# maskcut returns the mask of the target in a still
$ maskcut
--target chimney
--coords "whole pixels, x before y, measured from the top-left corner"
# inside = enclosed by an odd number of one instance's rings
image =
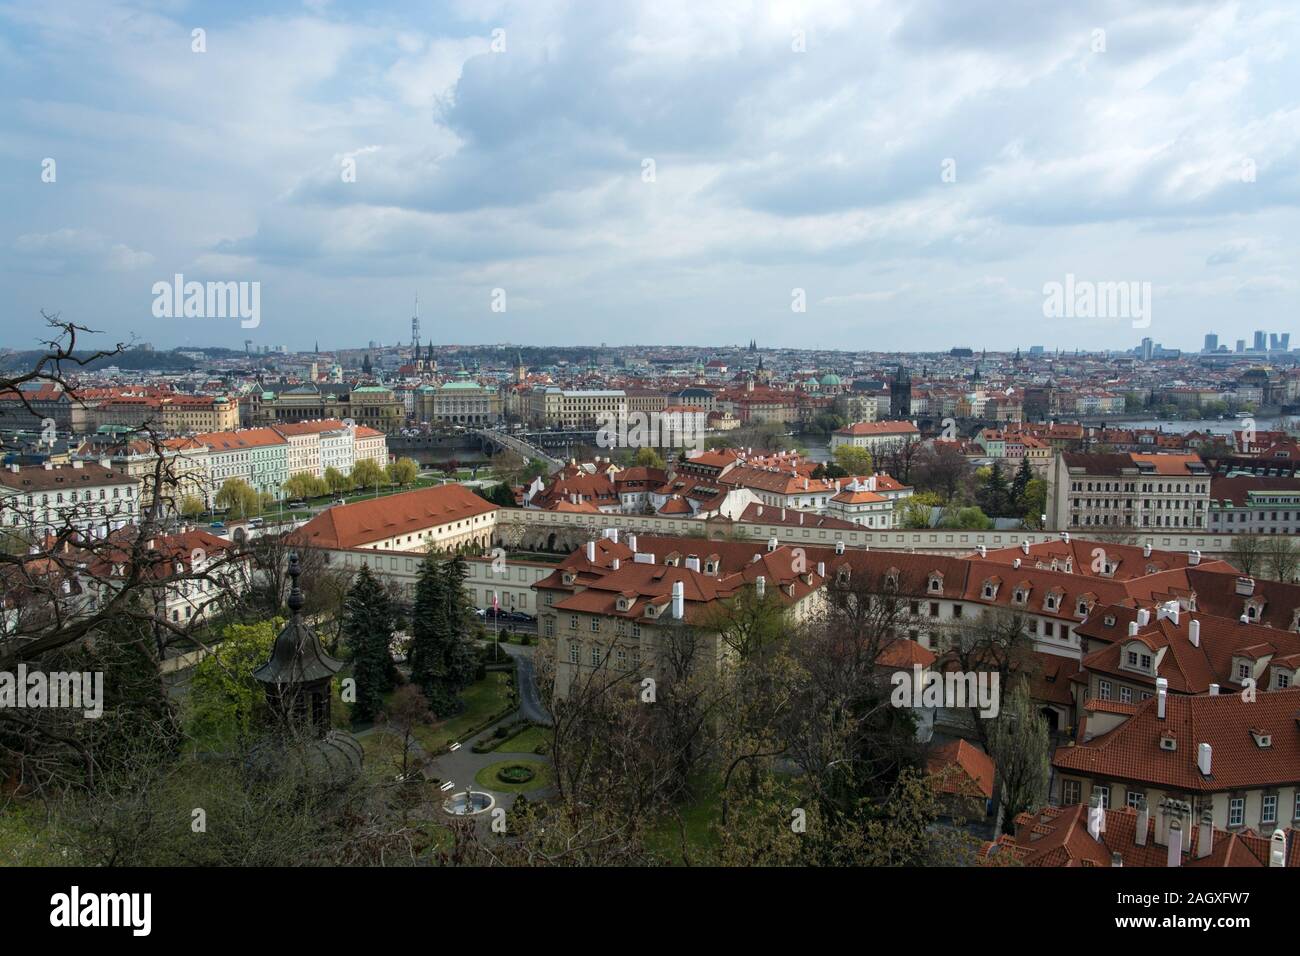
[[[1144,558],[1150,558],[1152,553],[1152,547],[1150,543],[1147,543],[1143,549],[1143,554]]]
[[[1161,677],[1156,679],[1157,699],[1157,715],[1159,719],[1164,720],[1166,715],[1166,703],[1168,679]]]
[[[1201,814],[1198,837],[1197,859],[1207,857],[1211,854],[1213,847],[1213,812],[1207,807]]]
[[[1216,683],[1211,683],[1209,686],[1209,694],[1212,696],[1217,696],[1219,693],[1220,685]]]
[[[843,540],[837,540],[835,548],[835,552],[838,556],[844,554],[845,550],[845,545]]]
[[[1137,623],[1142,627],[1147,626],[1150,622],[1150,611],[1146,608],[1140,608],[1137,613]]]
[[[1062,542],[1068,544],[1070,540],[1069,532],[1064,531],[1060,533]]]
[[[700,572],[700,561],[698,556],[694,555],[688,555],[685,561],[685,567],[689,570],[696,572]]]
[[[609,537],[614,543],[618,543],[619,539],[619,533],[620,533],[618,528],[612,528],[609,533]]]
[[[1030,545],[1027,539],[1022,542],[1021,550],[1024,554],[1028,555],[1030,552]]]
[[[634,534],[629,534],[626,543],[630,550],[635,553],[637,549],[637,536]]]
[[[1101,842],[1101,835],[1105,830],[1105,810],[1101,807],[1100,792],[1094,789],[1091,795],[1088,811],[1087,822],[1088,833],[1096,842]]]
[[[981,558],[987,558],[987,547],[981,544],[978,548],[978,552]]]
[[[1139,631],[1139,627],[1136,621],[1129,622],[1128,631],[1128,636],[1133,637],[1137,636]]]
[[[1236,584],[1235,591],[1237,595],[1249,597],[1253,595],[1255,583],[1253,577],[1244,576],[1236,578]]]
[[[1013,569],[1019,569],[1021,565],[1021,558],[1014,558],[1012,564]]]
[[[1208,777],[1212,776],[1212,748],[1210,744],[1206,742],[1201,742],[1198,747],[1198,768],[1203,776]]]
[[[1198,550],[1192,550],[1189,555],[1188,564],[1192,566],[1199,565],[1201,557],[1201,552]]]
[[[775,536],[769,539],[767,549],[769,552],[777,550],[778,545],[778,540]]]
[[[1167,843],[1167,867],[1177,867],[1181,865],[1182,845],[1182,825],[1180,820],[1176,818],[1169,823]]]
[[[1287,843],[1286,835],[1283,829],[1279,828],[1274,830],[1270,842],[1270,850],[1269,867],[1286,867]]]
[[[756,517],[761,517],[763,512],[763,507],[760,503],[756,508]]]
[[[1116,851],[1111,853],[1111,864],[1112,868],[1123,868],[1123,860],[1122,855]]]
[[[589,563],[594,563],[596,559],[596,545],[594,541],[588,541],[586,545],[586,558]]]
[[[780,511],[780,518],[783,522],[786,517],[786,510],[783,506]]]
[[[757,597],[761,599],[765,597],[765,577],[761,575],[756,578],[755,584]]]
[[[684,585],[682,581],[678,580],[673,582],[672,595],[672,614],[674,619],[679,620],[683,619],[684,615]]]
[[[611,563],[611,570],[616,571],[620,569],[621,563],[620,559],[614,558]]]
[[[825,563],[820,561],[816,565],[817,575],[820,577],[825,578]]]
[[[1200,647],[1200,622],[1197,620],[1190,620],[1188,634],[1190,643],[1194,647]]]
[[[1150,820],[1150,812],[1146,797],[1140,796],[1137,810],[1137,818],[1135,828],[1135,845],[1144,847],[1147,843]]]

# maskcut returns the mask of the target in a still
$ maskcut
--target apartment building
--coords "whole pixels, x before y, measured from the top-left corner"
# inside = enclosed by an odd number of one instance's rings
[[[1300,688],[1263,692],[1247,700],[1239,694],[1169,695],[1163,678],[1157,680],[1156,695],[1142,703],[1126,705],[1094,700],[1086,704],[1084,731],[1075,745],[1057,749],[1052,761],[1055,772],[1053,802],[1065,806],[1097,800],[1102,808],[1179,805],[1186,816],[1183,829],[1204,815],[1214,827],[1234,832],[1256,831],[1270,834],[1275,828],[1300,821],[1300,726],[1295,717],[1300,708]]]
[[[1197,454],[1090,454],[1066,452],[1059,456],[1053,476],[1051,518],[1059,529],[1142,530],[1159,529],[1182,530],[1209,529],[1210,471]]]
[[[836,430],[832,433],[830,446],[832,453],[842,445],[867,449],[874,455],[885,453],[912,441],[920,441],[920,431],[915,424],[905,421],[860,421]]]
[[[1143,799],[1137,807],[1123,806],[1107,809],[1082,803],[1057,807],[1051,806],[1016,816],[1014,834],[1002,834],[986,851],[985,863],[1000,864],[1006,857],[1025,867],[1260,867],[1283,868],[1300,866],[1300,844],[1293,829],[1278,828],[1269,833],[1256,833],[1248,829],[1227,830],[1202,817],[1198,820],[1176,800],[1153,806]]]
[[[1277,534],[1288,535],[1300,533],[1300,480],[1288,477],[1260,477],[1244,475],[1228,477],[1214,476],[1211,480],[1209,510],[1209,529],[1211,533],[1234,534]]]
[[[758,599],[778,601],[792,620],[803,620],[821,608],[825,567],[810,566],[791,548],[727,547],[718,542],[699,541],[655,553],[640,549],[635,534],[620,541],[616,530],[573,554],[536,585],[539,635],[555,645],[555,696],[566,698],[578,682],[596,681],[602,687],[626,680],[638,688],[644,678],[664,679],[668,676],[658,660],[676,630],[691,626],[703,629],[704,645],[697,659],[702,666],[715,667],[726,657],[726,646],[709,625],[724,604],[749,587]]]
[[[0,470],[0,526],[35,537],[71,529],[101,536],[139,520],[140,510],[140,480],[112,469],[108,461],[90,462],[77,460],[65,465],[24,466],[12,463]]]
[[[258,492],[280,497],[280,487],[288,476],[288,440],[273,428],[247,428],[225,432],[203,433],[193,437],[207,448],[207,471],[209,483],[207,502],[210,505],[224,482],[233,478],[242,479]]]
[[[626,419],[628,407],[627,394],[622,390],[573,390],[550,386],[540,386],[532,389],[527,396],[525,415],[533,423],[548,427],[558,426],[566,428],[593,428],[604,422]]]

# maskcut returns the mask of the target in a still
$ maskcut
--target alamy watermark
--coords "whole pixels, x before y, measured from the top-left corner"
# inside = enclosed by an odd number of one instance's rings
[[[46,672],[28,669],[26,663],[19,663],[16,672],[0,671],[0,709],[63,709],[82,710],[86,719],[97,719],[103,715],[103,672]]]
[[[241,328],[257,328],[260,324],[260,281],[211,281],[205,282],[185,281],[183,274],[174,274],[172,282],[160,281],[154,283],[151,290],[154,297],[152,313],[157,318],[240,318]]]
[[[992,718],[998,715],[1000,707],[1000,672],[927,671],[919,665],[914,665],[911,671],[899,670],[890,677],[893,688],[890,698],[893,707],[917,709],[958,709],[977,708],[982,718]]]
[[[1150,282],[1126,281],[1096,282],[1076,279],[1073,273],[1068,273],[1064,282],[1050,281],[1043,285],[1043,315],[1048,318],[1076,318],[1131,319],[1133,328],[1148,328],[1151,324],[1152,290]]]
[[[605,449],[622,447],[639,448],[683,448],[703,451],[705,447],[705,414],[702,410],[697,412],[688,411],[622,412],[602,412],[597,415],[598,428],[596,438],[597,446]]]

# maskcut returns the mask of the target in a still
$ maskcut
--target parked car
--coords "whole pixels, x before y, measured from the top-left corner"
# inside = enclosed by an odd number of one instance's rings
[[[223,521],[214,521],[209,524],[210,530],[225,530],[226,526]]]
[[[308,507],[308,503],[303,500],[296,500],[288,502],[288,507],[291,509],[303,509]]]
[[[249,522],[249,527],[254,528],[260,528],[264,526],[265,522],[263,518],[259,517],[254,517]]]

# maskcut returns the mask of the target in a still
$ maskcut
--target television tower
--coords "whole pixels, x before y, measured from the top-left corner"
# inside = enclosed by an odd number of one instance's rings
[[[412,337],[411,342],[413,350],[418,350],[420,338],[420,326],[418,312],[418,291],[415,296],[415,309],[414,314],[411,320]]]

